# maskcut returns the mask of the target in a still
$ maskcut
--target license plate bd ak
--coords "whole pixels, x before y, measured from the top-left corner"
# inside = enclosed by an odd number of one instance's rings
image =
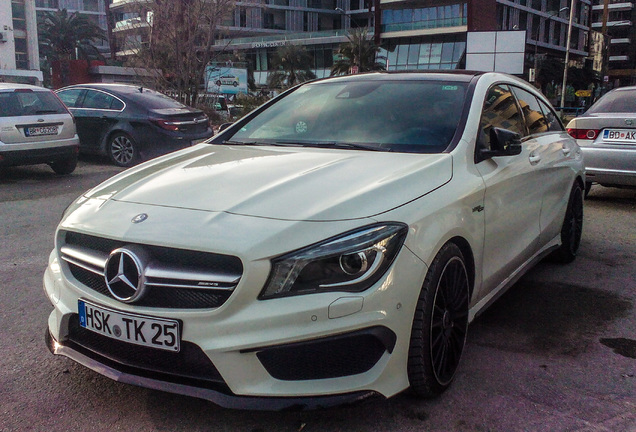
[[[636,142],[636,130],[612,130],[606,129],[603,134],[603,139],[608,140],[627,141]]]
[[[127,313],[99,306],[80,299],[78,303],[78,310],[80,326],[88,330],[114,339],[133,344],[175,352],[180,351],[180,326],[178,321],[173,320]]]

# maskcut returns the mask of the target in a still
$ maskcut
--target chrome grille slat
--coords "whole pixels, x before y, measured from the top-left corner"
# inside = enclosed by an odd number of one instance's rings
[[[62,233],[62,245],[59,250],[61,259],[68,264],[74,278],[80,283],[101,294],[114,298],[106,285],[105,277],[106,265],[111,252],[116,249],[127,246],[139,251],[140,247],[148,252],[148,258],[144,265],[145,284],[149,290],[147,295],[154,298],[145,298],[139,303],[150,307],[185,308],[208,308],[221,306],[232,293],[242,276],[242,265],[238,258],[229,256],[148,245],[133,244],[71,232]]]

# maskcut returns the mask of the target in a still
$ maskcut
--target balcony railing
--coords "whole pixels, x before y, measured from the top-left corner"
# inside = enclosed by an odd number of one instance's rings
[[[231,39],[217,40],[215,45],[230,45],[254,43],[281,42],[282,45],[286,41],[308,39],[312,39],[334,37],[345,37],[350,33],[349,30],[341,29],[337,30],[310,32],[294,33],[252,37],[234,38]]]

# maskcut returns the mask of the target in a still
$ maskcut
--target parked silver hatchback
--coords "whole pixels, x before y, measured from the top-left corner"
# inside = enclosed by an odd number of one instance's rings
[[[45,88],[22,84],[0,83],[0,166],[10,166],[40,164],[47,164],[58,174],[69,174],[76,169],[79,145],[74,118],[65,106],[53,92]]]

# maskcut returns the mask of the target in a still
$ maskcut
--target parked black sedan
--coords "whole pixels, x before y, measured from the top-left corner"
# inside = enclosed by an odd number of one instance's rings
[[[126,167],[132,166],[141,160],[145,160],[189,146],[213,135],[208,118],[202,111],[186,106],[163,94],[144,87],[119,84],[105,84],[100,83],[68,86],[57,91],[58,95],[76,118],[77,130],[80,140],[80,151],[87,153],[100,153],[108,156],[114,164]]]

